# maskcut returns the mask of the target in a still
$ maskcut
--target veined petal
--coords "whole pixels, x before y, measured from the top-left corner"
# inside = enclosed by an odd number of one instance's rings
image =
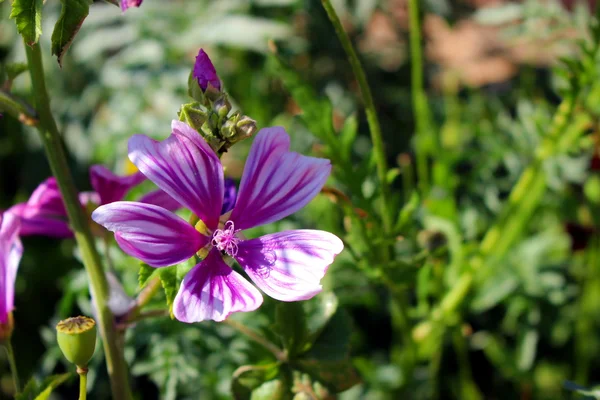
[[[14,286],[19,263],[22,257],[23,249],[19,236],[20,224],[19,217],[10,212],[6,212],[0,215],[0,323],[7,323],[8,314],[14,309]]]
[[[55,178],[51,176],[41,183],[34,191],[27,202],[27,211],[30,213],[43,213],[47,215],[53,215],[66,216],[66,211],[62,197]]]
[[[208,254],[207,258],[193,268],[185,277],[174,301],[173,310],[175,317],[180,321],[190,323],[206,320],[223,321],[233,312],[254,311],[261,305],[263,300],[259,291],[239,274],[233,270],[223,261],[220,253],[214,249]]]
[[[115,232],[115,239],[124,252],[143,261],[151,266],[158,267],[173,265],[186,260],[191,257],[208,242],[209,238],[201,234],[187,222],[171,212],[155,205],[132,202],[124,202],[120,201],[101,206],[92,213],[92,219],[109,230]]]
[[[245,229],[279,220],[299,210],[317,195],[326,181],[331,171],[331,165],[329,160],[305,156],[289,151],[289,137],[282,127],[264,128],[258,133],[250,151],[244,170],[236,203],[230,219],[235,222],[236,228]]]
[[[269,296],[282,301],[294,301],[310,299],[322,290],[320,282],[334,258],[338,254],[343,250],[343,243],[338,237],[328,232],[315,230],[291,230],[267,235],[254,239],[239,242],[237,254],[235,258],[258,287]]]
[[[106,204],[121,200],[129,190],[136,186],[145,180],[146,178],[142,173],[138,172],[131,175],[123,176],[119,176],[115,174],[107,168],[102,165],[94,165],[90,167],[90,179],[92,187],[99,194],[101,204]]]
[[[161,207],[165,209],[173,212],[181,208],[183,206],[161,189],[157,189],[146,194],[141,197],[138,201],[142,203],[153,204]]]
[[[178,202],[193,211],[211,230],[217,227],[223,200],[223,175],[221,163],[216,155],[195,131],[184,123],[173,121],[173,134],[163,141],[159,142],[142,135],[134,135],[129,142],[129,157],[142,173]]]
[[[68,224],[66,214],[63,216],[47,215],[39,210],[34,210],[28,209],[27,203],[18,203],[6,211],[10,212],[20,217],[21,223],[19,234],[21,236],[39,235],[60,238],[68,238],[74,236]]]

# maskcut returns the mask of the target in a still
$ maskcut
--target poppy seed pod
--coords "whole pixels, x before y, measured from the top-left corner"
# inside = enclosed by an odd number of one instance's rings
[[[72,363],[81,368],[85,368],[94,353],[96,338],[96,324],[94,319],[83,316],[69,318],[61,321],[56,325],[57,333],[57,340],[60,348],[66,358]]]

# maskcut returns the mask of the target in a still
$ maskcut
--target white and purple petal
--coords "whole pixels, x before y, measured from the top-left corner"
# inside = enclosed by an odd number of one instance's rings
[[[239,229],[245,229],[279,220],[301,209],[317,195],[325,183],[331,171],[331,165],[329,160],[305,156],[289,151],[289,136],[282,127],[263,128],[256,136],[245,166],[236,203],[230,218]]]
[[[9,212],[0,213],[0,323],[7,323],[8,315],[14,308],[14,289],[16,276],[18,268],[23,252],[22,244],[19,238],[20,224],[19,217]]]
[[[263,299],[259,291],[239,274],[233,270],[224,262],[220,253],[213,249],[204,260],[193,268],[185,277],[174,301],[173,310],[175,317],[180,321],[188,323],[198,322],[206,320],[223,321],[233,312],[244,312],[256,310],[262,303]]]
[[[311,298],[322,290],[320,282],[334,258],[338,254],[343,250],[343,243],[338,237],[328,232],[315,230],[291,230],[267,235],[254,239],[239,242],[236,259],[256,285],[269,296],[282,301],[293,301],[306,300]]]
[[[223,200],[223,175],[221,163],[216,155],[196,131],[180,121],[172,121],[173,134],[163,141],[159,142],[142,135],[134,135],[129,142],[129,157],[142,173],[174,199],[194,212],[206,224],[209,229],[213,229],[217,227]]]
[[[129,190],[143,182],[146,178],[142,173],[138,172],[125,176],[119,176],[115,174],[107,168],[102,165],[94,165],[90,167],[90,179],[92,187],[100,197],[100,204],[106,204],[121,200]]]
[[[209,238],[201,234],[187,222],[171,212],[155,205],[120,201],[101,206],[92,213],[92,219],[109,230],[115,233],[115,239],[124,252],[154,267],[161,267],[177,264],[190,258],[208,242]]]

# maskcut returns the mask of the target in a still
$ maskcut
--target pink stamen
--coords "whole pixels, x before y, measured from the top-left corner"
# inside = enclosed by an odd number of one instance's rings
[[[225,251],[229,255],[233,257],[237,256],[239,238],[236,237],[236,233],[241,230],[235,230],[234,223],[231,221],[227,221],[225,224],[224,229],[218,229],[214,232],[212,240],[212,244],[220,251]]]

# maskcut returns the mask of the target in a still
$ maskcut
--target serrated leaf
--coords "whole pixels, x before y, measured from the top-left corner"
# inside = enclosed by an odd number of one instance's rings
[[[47,400],[50,396],[53,390],[74,376],[72,372],[62,374],[54,375],[45,378],[39,385],[34,378],[30,379],[23,391],[15,396],[15,400]]]
[[[88,0],[61,0],[62,6],[60,15],[54,27],[51,40],[52,44],[52,54],[57,56],[58,65],[62,66],[62,59],[89,13],[89,4]]]
[[[265,382],[274,379],[277,375],[279,371],[277,362],[272,364],[262,365],[249,365],[240,367],[233,373],[231,387],[235,400],[245,400],[250,399],[252,392],[259,387]]]
[[[292,358],[303,350],[307,342],[308,334],[306,318],[302,304],[299,302],[282,302],[277,304],[275,314],[275,327],[290,358]]]
[[[43,4],[42,0],[13,0],[10,18],[14,18],[16,23],[18,32],[22,35],[26,43],[30,45],[37,43],[42,32],[41,26],[42,12],[42,8]]]
[[[173,311],[173,302],[177,292],[177,269],[176,265],[171,267],[165,267],[159,269],[159,276],[165,293],[167,305],[168,305],[171,318],[174,318]]]
[[[141,263],[140,268],[138,272],[138,277],[139,289],[141,289],[145,287],[149,279],[157,270],[157,268],[152,267],[147,264],[143,263]]]

